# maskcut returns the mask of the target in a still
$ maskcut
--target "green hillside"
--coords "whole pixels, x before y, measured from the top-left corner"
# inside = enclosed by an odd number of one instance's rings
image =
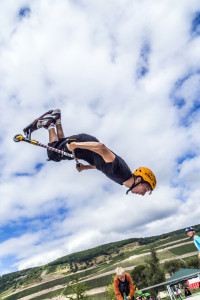
[[[82,251],[65,256],[55,260],[44,266],[24,270],[4,275],[0,279],[0,295],[1,299],[14,300],[20,299],[28,295],[32,295],[31,299],[50,299],[61,294],[67,284],[73,280],[78,275],[80,280],[85,280],[89,290],[92,289],[105,286],[109,284],[117,266],[121,266],[130,270],[140,263],[144,263],[149,256],[150,248],[155,248],[158,254],[158,258],[162,264],[165,260],[177,259],[180,255],[183,261],[185,255],[193,257],[196,249],[193,243],[185,234],[184,229],[156,236],[144,238],[134,238],[107,244],[96,247],[88,250]],[[200,225],[193,226],[197,233],[200,232]],[[98,279],[94,277],[98,275]],[[38,295],[39,291],[42,295]],[[69,287],[69,293],[71,292]]]

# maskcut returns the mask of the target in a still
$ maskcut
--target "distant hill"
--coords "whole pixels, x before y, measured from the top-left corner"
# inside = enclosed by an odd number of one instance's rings
[[[13,300],[22,299],[26,296],[26,299],[33,299],[38,300],[45,299],[49,299],[60,294],[68,282],[72,281],[77,274],[81,280],[85,280],[89,289],[103,288],[104,286],[109,284],[115,271],[116,266],[119,265],[128,270],[132,269],[138,264],[144,262],[149,253],[150,248],[155,247],[161,262],[179,257],[186,259],[193,256],[196,250],[192,240],[189,240],[185,234],[185,228],[171,232],[156,236],[141,238],[133,238],[102,245],[94,248],[64,256],[53,261],[41,267],[31,268],[4,275],[0,278],[0,295],[1,299]],[[200,232],[200,224],[194,226],[197,233]],[[95,298],[99,300],[104,298]],[[93,295],[92,299],[95,299]]]

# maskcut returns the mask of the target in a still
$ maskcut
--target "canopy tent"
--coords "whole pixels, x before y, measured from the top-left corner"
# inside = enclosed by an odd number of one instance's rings
[[[200,269],[184,269],[182,268],[174,274],[166,281],[167,287],[171,300],[176,299],[174,292],[172,287],[177,284],[183,282],[187,281],[189,279],[196,278],[194,277],[199,277],[200,279]]]
[[[181,269],[175,273],[165,282],[152,286],[145,288],[141,290],[139,290],[143,292],[154,288],[160,287],[166,285],[167,285],[167,289],[169,293],[171,300],[176,300],[176,296],[174,294],[173,289],[172,287],[177,284],[199,276],[200,279],[200,269]]]

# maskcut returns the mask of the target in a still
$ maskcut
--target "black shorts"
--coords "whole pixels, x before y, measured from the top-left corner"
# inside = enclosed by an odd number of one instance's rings
[[[72,154],[68,149],[66,145],[67,140],[71,139],[76,140],[79,142],[93,141],[98,142],[98,140],[94,137],[90,135],[83,133],[75,135],[74,135],[60,139],[57,141],[50,143],[48,143],[49,146],[57,149],[62,150],[70,154]],[[47,150],[48,159],[56,162],[60,162],[62,160],[71,160],[74,158],[69,157],[53,151],[49,150]],[[87,150],[79,149],[75,149],[75,155],[78,154],[78,156],[76,156],[80,159],[84,159],[85,160],[91,164],[90,159],[91,155],[91,151]],[[89,156],[88,160],[87,158],[87,156]],[[83,154],[83,158],[82,156]]]
[[[47,153],[49,161],[50,160],[52,160],[56,162],[60,162],[62,160],[73,160],[73,158],[66,156],[56,152],[52,151],[48,149],[47,148]],[[66,142],[68,138],[63,138],[51,143],[48,143],[48,146],[61,150],[62,150],[70,154],[72,153],[67,149]]]

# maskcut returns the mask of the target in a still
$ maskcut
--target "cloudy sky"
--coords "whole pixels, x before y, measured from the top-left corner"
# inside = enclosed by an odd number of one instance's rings
[[[199,203],[200,193],[199,179],[200,173],[200,20],[200,0],[41,0],[30,1],[24,0],[1,0],[0,7],[0,125],[1,129],[0,136],[0,275],[21,269],[41,265],[67,254],[105,243],[133,237],[141,237],[160,234],[199,223],[200,209]],[[147,166],[155,172],[157,179],[157,187],[151,196],[125,195],[126,189],[110,180],[96,170],[88,170],[78,174],[73,161],[56,163],[46,161],[46,150],[22,142],[17,144],[13,142],[13,136],[18,133],[23,133],[23,128],[34,119],[46,111],[55,108],[61,108],[63,126],[66,136],[84,132],[95,136],[125,160],[133,171],[139,166]],[[48,132],[44,129],[40,129],[31,136],[43,143],[48,143]]]

